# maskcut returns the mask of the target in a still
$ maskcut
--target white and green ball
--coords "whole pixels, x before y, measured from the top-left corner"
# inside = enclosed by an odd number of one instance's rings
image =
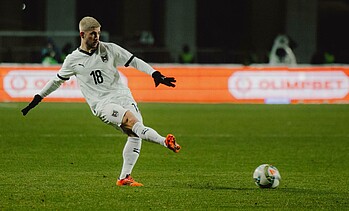
[[[253,178],[256,185],[261,188],[275,188],[279,186],[281,178],[281,176],[277,168],[276,167],[269,164],[262,164],[256,168],[253,174]]]

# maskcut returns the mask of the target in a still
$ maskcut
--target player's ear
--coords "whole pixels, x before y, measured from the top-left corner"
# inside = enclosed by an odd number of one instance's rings
[[[84,36],[84,32],[80,32],[80,37],[83,38],[84,38],[85,34]]]

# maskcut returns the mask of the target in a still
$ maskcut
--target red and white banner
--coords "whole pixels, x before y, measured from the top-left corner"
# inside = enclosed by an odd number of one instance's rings
[[[129,86],[136,100],[140,102],[179,102],[202,103],[321,103],[349,103],[349,66],[328,66],[285,67],[260,66],[256,67],[248,66],[181,66],[177,65],[161,66],[154,65],[154,68],[160,71],[165,75],[175,77],[177,81],[175,88],[160,86],[156,89],[151,77],[132,68],[120,67],[122,81]],[[18,65],[19,66],[0,66],[0,102],[17,101],[28,101],[43,88],[46,83],[56,74],[60,67],[55,65],[51,67]],[[47,97],[45,101],[65,101],[80,102],[84,100],[75,77],[71,77],[69,81],[65,82],[60,88]]]
[[[42,70],[44,71],[30,70],[12,70],[14,71],[9,71],[6,75],[3,80],[3,87],[5,92],[12,98],[25,98],[29,96],[33,96],[34,95],[45,86],[45,84],[57,74],[56,71]],[[72,78],[72,79],[66,82],[56,91],[51,94],[50,97],[65,98],[79,98],[83,97],[80,91],[77,83],[76,78]]]
[[[233,73],[229,80],[229,90],[236,99],[270,99],[307,100],[320,99],[324,100],[333,99],[343,99],[349,94],[349,77],[342,71],[286,71],[282,70],[278,71],[268,71],[264,70],[262,71],[238,71]]]

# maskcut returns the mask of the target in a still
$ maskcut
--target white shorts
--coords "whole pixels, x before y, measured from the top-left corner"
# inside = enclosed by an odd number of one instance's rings
[[[123,106],[113,102],[109,103],[104,105],[98,113],[98,117],[105,123],[111,125],[117,129],[123,131],[121,128],[122,120],[126,112],[127,111],[131,111],[141,123],[143,120],[140,112],[137,106],[137,102],[123,102]]]

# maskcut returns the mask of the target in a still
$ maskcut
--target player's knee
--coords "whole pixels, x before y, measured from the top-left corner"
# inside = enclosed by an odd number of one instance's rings
[[[122,120],[122,125],[123,127],[128,129],[132,129],[133,126],[138,122],[139,122],[139,121],[134,114],[130,111],[126,111],[126,112]]]

